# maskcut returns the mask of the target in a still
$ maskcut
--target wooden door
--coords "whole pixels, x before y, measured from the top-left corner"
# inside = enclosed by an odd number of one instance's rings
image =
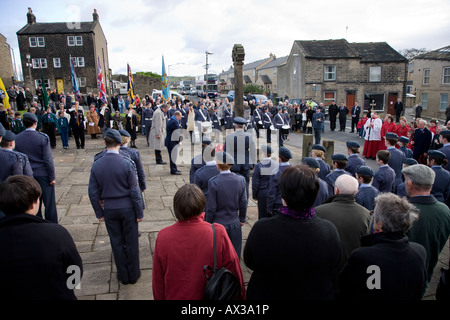
[[[355,98],[356,96],[354,92],[347,92],[346,99],[346,104],[347,108],[351,111],[351,109],[355,104],[356,98]]]
[[[388,106],[387,110],[388,114],[395,116],[396,113],[394,108],[395,104],[396,103],[398,98],[398,94],[396,93],[389,93],[388,98]]]
[[[63,79],[56,79],[57,88],[57,92],[60,93],[64,92],[64,90]]]

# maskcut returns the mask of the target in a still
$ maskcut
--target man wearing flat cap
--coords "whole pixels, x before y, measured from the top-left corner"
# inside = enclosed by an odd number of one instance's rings
[[[93,163],[89,182],[89,198],[96,216],[100,221],[104,221],[109,235],[117,271],[117,278],[124,284],[135,283],[141,275],[139,259],[138,224],[143,218],[143,202],[136,172],[136,166],[130,158],[122,156],[119,152],[122,141],[119,131],[110,128],[105,134],[105,143],[107,150],[105,155]]]
[[[15,150],[27,155],[32,169],[34,178],[38,181],[42,189],[42,194],[38,213],[37,214],[38,217],[43,217],[41,206],[43,202],[45,208],[45,219],[55,223],[58,222],[57,210],[56,206],[55,187],[56,182],[55,177],[55,171],[52,153],[51,150],[49,137],[44,133],[36,131],[38,120],[35,114],[26,112],[23,116],[23,122],[26,130],[16,136],[15,145]]]
[[[235,128],[235,132],[226,136],[224,147],[224,151],[229,153],[234,158],[234,163],[230,170],[235,173],[244,177],[246,182],[247,200],[249,193],[248,193],[250,177],[250,171],[257,162],[256,159],[256,143],[252,134],[244,131],[247,121],[241,117],[234,117]]]
[[[430,168],[421,164],[416,164],[403,169],[402,172],[405,177],[405,186],[410,202],[419,209],[419,219],[413,225],[407,234],[409,240],[423,245],[427,252],[426,266],[427,268],[427,287],[432,277],[433,271],[438,261],[438,258],[450,235],[450,210],[448,206],[436,200],[434,196],[430,194],[435,178],[435,172]],[[424,291],[425,294],[427,288]]]

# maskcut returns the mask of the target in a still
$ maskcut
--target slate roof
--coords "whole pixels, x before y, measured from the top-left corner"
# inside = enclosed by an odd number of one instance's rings
[[[408,60],[402,55],[395,50],[385,42],[379,42],[375,43],[369,42],[371,43],[349,43],[350,47],[356,52],[360,54],[362,62],[407,62]]]
[[[69,28],[73,25],[70,23],[63,22],[41,23],[28,24],[18,31],[17,30],[17,35],[26,35],[49,34],[64,34],[89,33],[93,32],[95,27],[98,22],[94,21],[89,22],[80,22],[80,28]]]
[[[268,69],[281,66],[283,64],[286,62],[289,56],[287,56],[283,57],[277,58],[273,60],[261,68],[259,69],[261,70]]]
[[[416,59],[435,60],[450,60],[450,46],[447,46],[442,48],[419,55],[413,58]]]

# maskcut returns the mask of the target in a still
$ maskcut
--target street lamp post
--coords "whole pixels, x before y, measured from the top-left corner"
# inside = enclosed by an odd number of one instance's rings
[[[29,72],[30,86],[30,91],[32,87],[32,83],[31,68],[32,64],[30,60],[31,60],[31,56],[32,55],[28,54],[26,56],[27,61],[26,65],[28,68]]]
[[[209,68],[208,61],[208,55],[212,55],[213,53],[206,51],[205,50],[206,58],[206,67],[205,65],[206,71],[206,84],[205,93],[207,99],[208,96],[208,66]]]

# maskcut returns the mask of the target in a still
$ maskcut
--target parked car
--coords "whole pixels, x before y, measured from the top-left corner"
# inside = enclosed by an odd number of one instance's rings
[[[190,95],[195,96],[197,95],[197,90],[194,88],[193,87],[190,91]]]
[[[261,102],[259,103],[263,104],[270,99],[267,98],[267,96],[260,94],[255,94],[251,95],[251,97],[252,100],[255,100],[256,103]]]
[[[185,100],[185,97],[179,93],[175,91],[170,91],[170,99],[175,99],[180,98],[182,102],[183,101]],[[154,89],[152,93],[152,99],[155,101],[157,97],[158,93],[161,97],[162,96],[162,92],[163,91]]]

